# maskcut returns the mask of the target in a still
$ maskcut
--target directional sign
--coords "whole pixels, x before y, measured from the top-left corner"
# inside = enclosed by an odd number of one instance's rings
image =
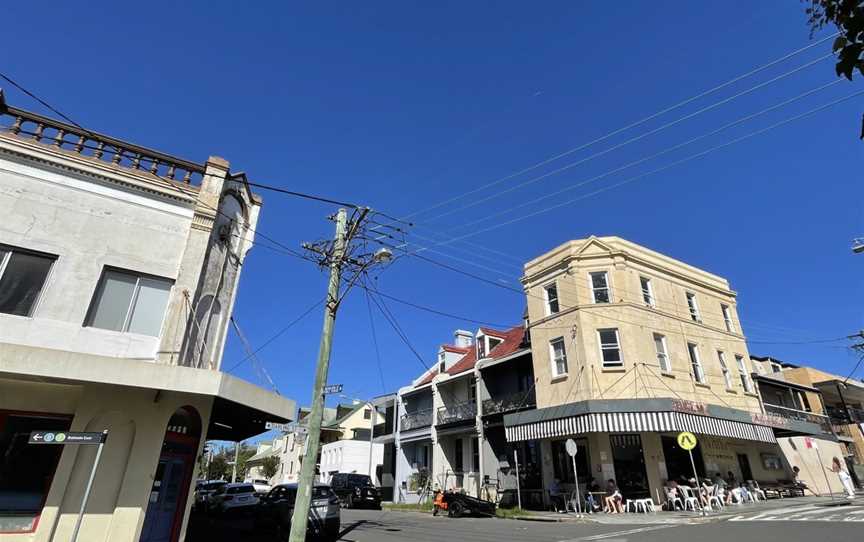
[[[42,444],[65,445],[69,444],[80,445],[97,445],[105,442],[106,434],[101,432],[77,432],[55,431],[33,431],[30,435],[28,444]]]
[[[692,450],[696,447],[697,443],[696,437],[693,433],[684,431],[680,433],[677,437],[677,442],[679,446],[683,449],[688,451]]]
[[[323,391],[324,394],[335,394],[343,392],[343,384],[335,384],[331,385],[324,386]]]
[[[269,430],[290,431],[295,424],[293,423],[287,423],[265,422],[265,429]]]
[[[573,439],[568,439],[565,444],[566,452],[572,457],[576,456],[578,452],[578,447],[576,443]]]

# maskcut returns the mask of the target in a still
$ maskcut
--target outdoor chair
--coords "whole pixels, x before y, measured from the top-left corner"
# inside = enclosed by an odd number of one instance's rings
[[[701,509],[699,499],[695,492],[692,488],[685,486],[679,486],[679,487],[684,495],[684,511],[688,510],[697,511]]]
[[[674,489],[668,487],[664,489],[666,497],[666,501],[671,511],[676,511],[679,507],[683,510],[684,508],[684,502]]]
[[[748,481],[749,491],[750,494],[755,501],[763,500],[767,500],[766,492],[759,488],[758,482],[752,480]]]
[[[723,495],[722,490],[718,485],[714,485],[708,497],[708,505],[709,509],[713,509],[716,504],[718,511],[723,509]]]

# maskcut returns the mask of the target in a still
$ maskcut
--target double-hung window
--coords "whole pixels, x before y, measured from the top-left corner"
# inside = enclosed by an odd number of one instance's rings
[[[0,313],[10,314],[20,316],[31,316],[56,257],[0,245]]]
[[[589,285],[591,289],[593,303],[609,303],[611,298],[608,280],[608,274],[604,270],[599,272],[593,272],[589,273]]]
[[[154,336],[159,335],[173,281],[110,268],[105,268],[84,325],[98,328]]]
[[[721,304],[721,308],[726,329],[730,333],[735,331],[730,308],[729,305]]]
[[[693,376],[696,382],[704,384],[705,382],[705,376],[698,350],[698,346],[693,343],[688,343],[687,346],[692,369]]]
[[[671,373],[671,364],[669,359],[665,336],[655,333],[653,336],[657,359],[661,372],[666,373]]]
[[[562,376],[568,374],[568,366],[566,354],[565,343],[563,338],[557,338],[550,341],[550,354],[552,362],[552,371],[553,377]]]
[[[695,294],[687,291],[686,295],[687,303],[690,315],[692,320],[696,322],[701,322],[701,317],[698,306]]]
[[[560,309],[557,289],[557,285],[555,282],[544,287],[544,292],[546,303],[546,316],[558,313]]]
[[[619,340],[618,328],[611,328],[609,329],[600,329],[597,331],[601,354],[602,364],[603,368],[623,367],[623,362]]]
[[[723,351],[718,350],[717,353],[719,362],[723,376],[725,385],[727,390],[732,389],[733,386],[731,374],[726,362],[725,355]]]
[[[743,388],[746,392],[751,393],[753,392],[752,382],[751,381],[748,374],[743,356],[737,355],[736,354],[735,358]]]
[[[652,284],[650,279],[645,277],[640,277],[641,290],[644,303],[650,307],[655,307],[655,300],[653,292]]]

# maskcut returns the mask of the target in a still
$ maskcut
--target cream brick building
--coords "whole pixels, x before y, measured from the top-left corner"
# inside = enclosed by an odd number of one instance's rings
[[[522,280],[526,292],[536,393],[537,409],[504,416],[509,442],[540,442],[537,457],[546,487],[554,477],[572,488],[573,472],[563,446],[567,438],[575,438],[580,447],[576,465],[582,485],[592,477],[602,486],[608,478],[616,480],[626,498],[651,497],[658,499],[665,480],[693,476],[688,456],[675,442],[674,436],[683,429],[696,433],[700,443],[694,454],[700,475],[732,472],[738,480],[774,481],[791,477],[775,438],[775,428],[828,438],[815,424],[782,421],[764,413],[751,376],[750,357],[736,309],[736,294],[725,279],[618,237],[592,237],[566,243],[526,263]]]

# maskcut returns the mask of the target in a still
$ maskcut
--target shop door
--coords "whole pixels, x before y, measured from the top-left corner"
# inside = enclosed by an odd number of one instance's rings
[[[170,542],[176,515],[178,511],[178,502],[181,486],[185,478],[188,467],[185,460],[181,458],[170,458],[162,457],[160,461],[155,474],[140,542]]]
[[[616,482],[624,498],[629,499],[646,498],[650,497],[650,491],[648,483],[643,450],[640,435],[636,434],[629,434],[625,435],[610,435],[610,442],[613,455],[614,468],[616,475]]]
[[[690,456],[687,451],[679,447],[676,440],[676,437],[662,436],[661,440],[668,480],[674,480],[682,484],[687,484],[689,479],[693,478],[693,467],[690,461]],[[692,451],[693,458],[700,480],[706,477],[705,466],[699,443]],[[715,473],[708,473],[707,474],[712,475]]]
[[[737,454],[737,458],[741,473],[743,481],[753,480],[753,476],[748,457],[746,454]]]

